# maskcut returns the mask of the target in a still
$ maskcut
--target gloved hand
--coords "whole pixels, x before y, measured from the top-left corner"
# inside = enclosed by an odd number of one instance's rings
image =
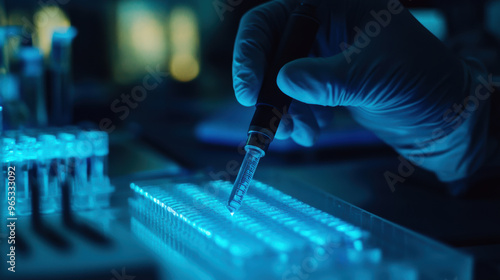
[[[452,181],[464,178],[475,172],[482,165],[487,155],[487,141],[491,80],[478,62],[458,58],[425,28],[396,0],[323,0],[317,11],[321,26],[309,57],[290,62],[281,69],[277,79],[278,86],[286,94],[295,99],[289,110],[292,119],[280,124],[276,138],[291,138],[298,143],[307,146],[312,145],[321,129],[331,117],[331,106],[347,106],[355,119],[361,124],[374,132],[406,158],[427,169],[435,172],[442,181]],[[245,14],[240,23],[233,56],[233,84],[237,99],[242,105],[249,106],[255,105],[267,64],[286,24],[287,18],[295,6],[297,1],[276,0],[257,7]]]

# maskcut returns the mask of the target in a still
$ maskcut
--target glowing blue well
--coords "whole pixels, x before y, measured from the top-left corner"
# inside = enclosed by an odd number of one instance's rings
[[[256,277],[273,275],[279,278],[294,265],[301,265],[306,257],[314,258],[317,254],[320,261],[315,261],[317,275],[321,275],[321,271],[328,269],[365,268],[382,262],[382,253],[380,249],[371,247],[367,244],[369,237],[368,233],[331,215],[310,206],[263,183],[254,181],[242,207],[232,216],[225,206],[233,185],[229,182],[215,181],[201,183],[175,183],[167,181],[131,184],[131,188],[135,193],[135,200],[131,203],[135,219],[141,221],[178,251],[203,267],[209,267],[218,276],[241,279],[252,279]]]

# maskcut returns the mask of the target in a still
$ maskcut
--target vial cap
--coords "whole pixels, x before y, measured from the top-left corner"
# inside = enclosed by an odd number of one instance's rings
[[[14,161],[15,157],[15,153],[16,143],[15,139],[11,138],[3,138],[2,141],[1,155],[2,162],[9,162]]]
[[[99,156],[104,156],[108,155],[109,151],[108,135],[106,132],[100,131],[89,131],[87,135],[88,139],[89,139],[93,146],[93,151],[94,155]]]
[[[60,141],[61,141],[60,150],[62,156],[67,157],[72,157],[76,156],[75,145],[76,147],[75,138],[76,139],[75,135],[68,133],[59,133],[57,136]]]
[[[23,135],[19,137],[18,150],[22,159],[25,160],[33,160],[37,158],[37,145],[36,138],[30,136],[24,135]]]
[[[43,71],[43,65],[42,60],[43,56],[39,48],[32,47],[23,47],[19,49],[18,55],[22,64],[23,74],[27,76],[40,76]]]
[[[60,152],[59,142],[55,135],[47,134],[42,134],[38,136],[39,144],[39,155],[41,159],[52,159],[60,157],[61,151]]]

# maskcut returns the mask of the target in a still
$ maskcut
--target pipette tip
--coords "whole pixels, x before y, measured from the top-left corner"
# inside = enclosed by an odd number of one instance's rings
[[[235,207],[231,205],[231,201],[229,201],[227,207],[227,208],[232,216],[233,214],[234,216],[235,211],[236,213],[237,208],[235,208]]]

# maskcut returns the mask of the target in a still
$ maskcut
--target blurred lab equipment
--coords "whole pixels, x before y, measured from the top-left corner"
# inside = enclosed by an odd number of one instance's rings
[[[16,40],[20,33],[20,28],[16,26],[0,26],[0,105],[3,109],[0,111],[1,117],[1,128],[0,133],[4,129],[15,129],[21,127],[28,121],[29,114],[28,109],[25,104],[21,101],[20,94],[19,77],[11,72],[11,65],[17,52],[19,45],[19,40]]]
[[[71,70],[71,44],[77,33],[76,29],[72,26],[67,28],[60,28],[55,30],[52,37],[52,46],[50,56],[50,73],[51,79],[49,99],[50,101],[50,123],[55,126],[68,125],[72,122],[73,118],[74,94],[72,85]]]
[[[2,254],[2,263],[0,273],[2,279],[36,280],[45,279],[55,280],[72,279],[98,279],[102,280],[115,279],[129,279],[124,277],[139,277],[152,280],[159,279],[160,270],[155,259],[143,246],[132,238],[128,232],[115,224],[112,234],[103,232],[95,227],[90,225],[93,221],[72,215],[71,192],[68,179],[62,182],[62,196],[56,207],[62,209],[62,215],[40,216],[42,198],[40,191],[39,180],[29,180],[29,186],[31,193],[31,206],[32,216],[28,219],[18,219],[14,207],[9,210],[9,224],[0,231],[2,236],[10,236],[9,243],[1,242],[0,249],[7,254]],[[91,219],[106,219],[102,211],[92,215]],[[3,142],[12,143],[11,139]]]
[[[105,208],[109,206],[109,198],[114,189],[109,180],[107,172],[108,140],[107,133],[100,131],[87,131],[71,127],[36,129],[21,131],[5,131],[6,137],[3,141],[7,143],[3,148],[2,153],[6,156],[1,160],[6,164],[11,163],[18,171],[16,201],[19,215],[26,215],[31,213],[31,199],[32,191],[29,187],[31,181],[36,181],[39,187],[40,205],[40,213],[60,212],[60,208],[64,182],[68,181],[67,187],[71,188],[71,199],[72,207],[77,210],[83,210]]]
[[[28,111],[28,119],[25,125],[27,127],[43,127],[47,126],[47,115],[44,79],[43,55],[38,48],[30,47],[21,47],[18,52],[17,56],[19,67],[19,84],[21,100],[26,104]]]

